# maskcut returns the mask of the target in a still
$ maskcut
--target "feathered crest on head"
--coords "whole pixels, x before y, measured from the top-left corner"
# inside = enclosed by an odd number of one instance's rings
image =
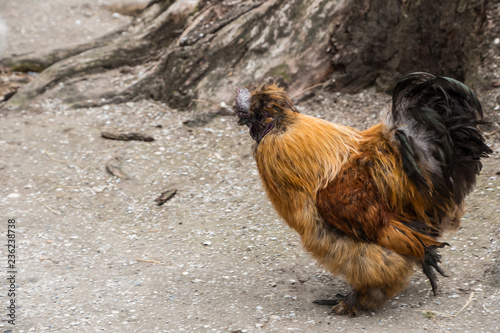
[[[294,112],[298,112],[286,93],[287,84],[283,79],[277,78],[278,79],[268,78],[264,84],[250,92],[249,89],[242,87],[238,87],[234,106],[235,111],[239,119],[239,124],[242,125],[248,124],[248,122],[252,116],[251,114],[257,110],[259,112],[266,111],[275,114],[283,112],[285,110],[289,110]]]
[[[237,93],[235,101],[235,108],[237,112],[247,112],[249,111],[250,103],[250,91],[247,89],[243,87],[238,87],[237,89]]]
[[[247,118],[248,119],[249,118],[250,100],[251,95],[249,90],[243,87],[238,87],[237,90],[237,94],[236,96],[234,108],[240,120],[239,119],[240,124],[244,124]]]
[[[257,101],[252,101],[252,105],[254,103],[262,108],[262,109],[270,111],[281,112],[284,110],[289,110],[294,112],[298,112],[290,99],[287,94],[285,85],[282,81],[278,80],[274,80],[266,83],[252,93],[253,98]]]

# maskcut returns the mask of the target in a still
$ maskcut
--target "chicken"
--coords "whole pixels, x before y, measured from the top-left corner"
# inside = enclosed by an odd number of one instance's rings
[[[266,84],[252,92],[244,88],[238,88],[235,105],[240,125],[248,125],[250,135],[255,141],[253,152],[263,185],[272,204],[281,217],[300,234],[303,247],[322,265],[332,273],[344,277],[353,289],[347,296],[337,295],[338,299],[314,301],[318,304],[333,305],[332,312],[354,316],[360,309],[375,310],[407,286],[416,266],[420,266],[429,280],[435,294],[437,286],[436,271],[446,277],[439,265],[440,259],[437,249],[449,244],[438,240],[444,231],[458,229],[464,208],[464,198],[472,190],[482,166],[480,159],[492,152],[486,144],[478,125],[484,123],[481,105],[473,92],[465,85],[453,79],[419,72],[407,75],[397,85],[393,94],[392,106],[383,122],[363,131],[329,122],[299,113],[278,83]]]

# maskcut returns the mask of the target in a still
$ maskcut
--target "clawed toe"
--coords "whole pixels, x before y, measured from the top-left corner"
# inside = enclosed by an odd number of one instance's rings
[[[332,309],[331,313],[333,313],[339,315],[349,315],[347,316],[353,317],[357,316],[357,314],[358,310],[356,306],[348,304],[347,302],[343,301],[339,301],[337,305],[333,306]]]
[[[336,298],[334,299],[324,299],[314,300],[313,302],[314,304],[332,306],[337,305],[339,302],[340,301],[346,298],[346,296],[341,294],[336,294]]]
[[[337,294],[335,299],[322,299],[313,301],[314,304],[332,306],[331,313],[339,315],[348,315],[354,318],[357,314],[357,307],[354,302],[349,302],[348,297],[341,294]]]
[[[315,304],[322,305],[333,306],[338,304],[339,303],[339,299],[321,299],[319,300],[314,300],[313,303]]]

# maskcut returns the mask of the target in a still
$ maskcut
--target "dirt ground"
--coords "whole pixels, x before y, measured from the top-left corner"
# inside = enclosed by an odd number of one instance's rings
[[[476,188],[467,201],[468,208],[460,230],[443,238],[452,245],[441,250],[444,268],[450,277],[439,279],[439,295],[431,296],[427,279],[418,271],[405,291],[375,313],[365,312],[355,318],[330,315],[329,308],[312,304],[313,300],[347,292],[348,284],[324,271],[301,247],[298,235],[287,227],[274,212],[263,191],[251,152],[251,141],[245,128],[237,126],[234,118],[206,111],[172,110],[160,103],[146,101],[104,106],[99,108],[71,109],[56,100],[46,100],[16,113],[0,107],[0,226],[5,244],[8,219],[16,219],[16,326],[7,323],[6,310],[2,310],[0,327],[5,332],[322,332],[336,331],[357,332],[500,332],[500,134],[492,134],[487,141],[496,152],[486,161]],[[113,13],[105,8],[110,2],[100,0],[62,1],[17,0],[0,3],[0,12],[9,27],[6,54],[27,52],[39,48],[64,46],[93,38],[118,27],[130,18]],[[297,105],[302,112],[351,126],[365,128],[377,122],[391,98],[387,95],[368,90],[355,95],[318,93],[314,98]],[[101,139],[102,130],[117,132],[141,132],[155,137],[153,142],[123,142]],[[7,258],[6,247],[2,246],[0,269],[2,309],[8,305]],[[154,201],[163,191],[177,189],[176,195],[161,207]],[[125,179],[110,175],[104,166],[111,160],[124,171]],[[500,105],[485,114],[500,119]]]

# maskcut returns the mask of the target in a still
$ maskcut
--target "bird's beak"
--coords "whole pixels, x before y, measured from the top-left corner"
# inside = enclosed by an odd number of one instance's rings
[[[241,125],[245,125],[249,127],[252,123],[252,121],[250,119],[250,114],[247,112],[237,111],[237,113],[236,113],[239,119],[238,120],[238,124]]]

